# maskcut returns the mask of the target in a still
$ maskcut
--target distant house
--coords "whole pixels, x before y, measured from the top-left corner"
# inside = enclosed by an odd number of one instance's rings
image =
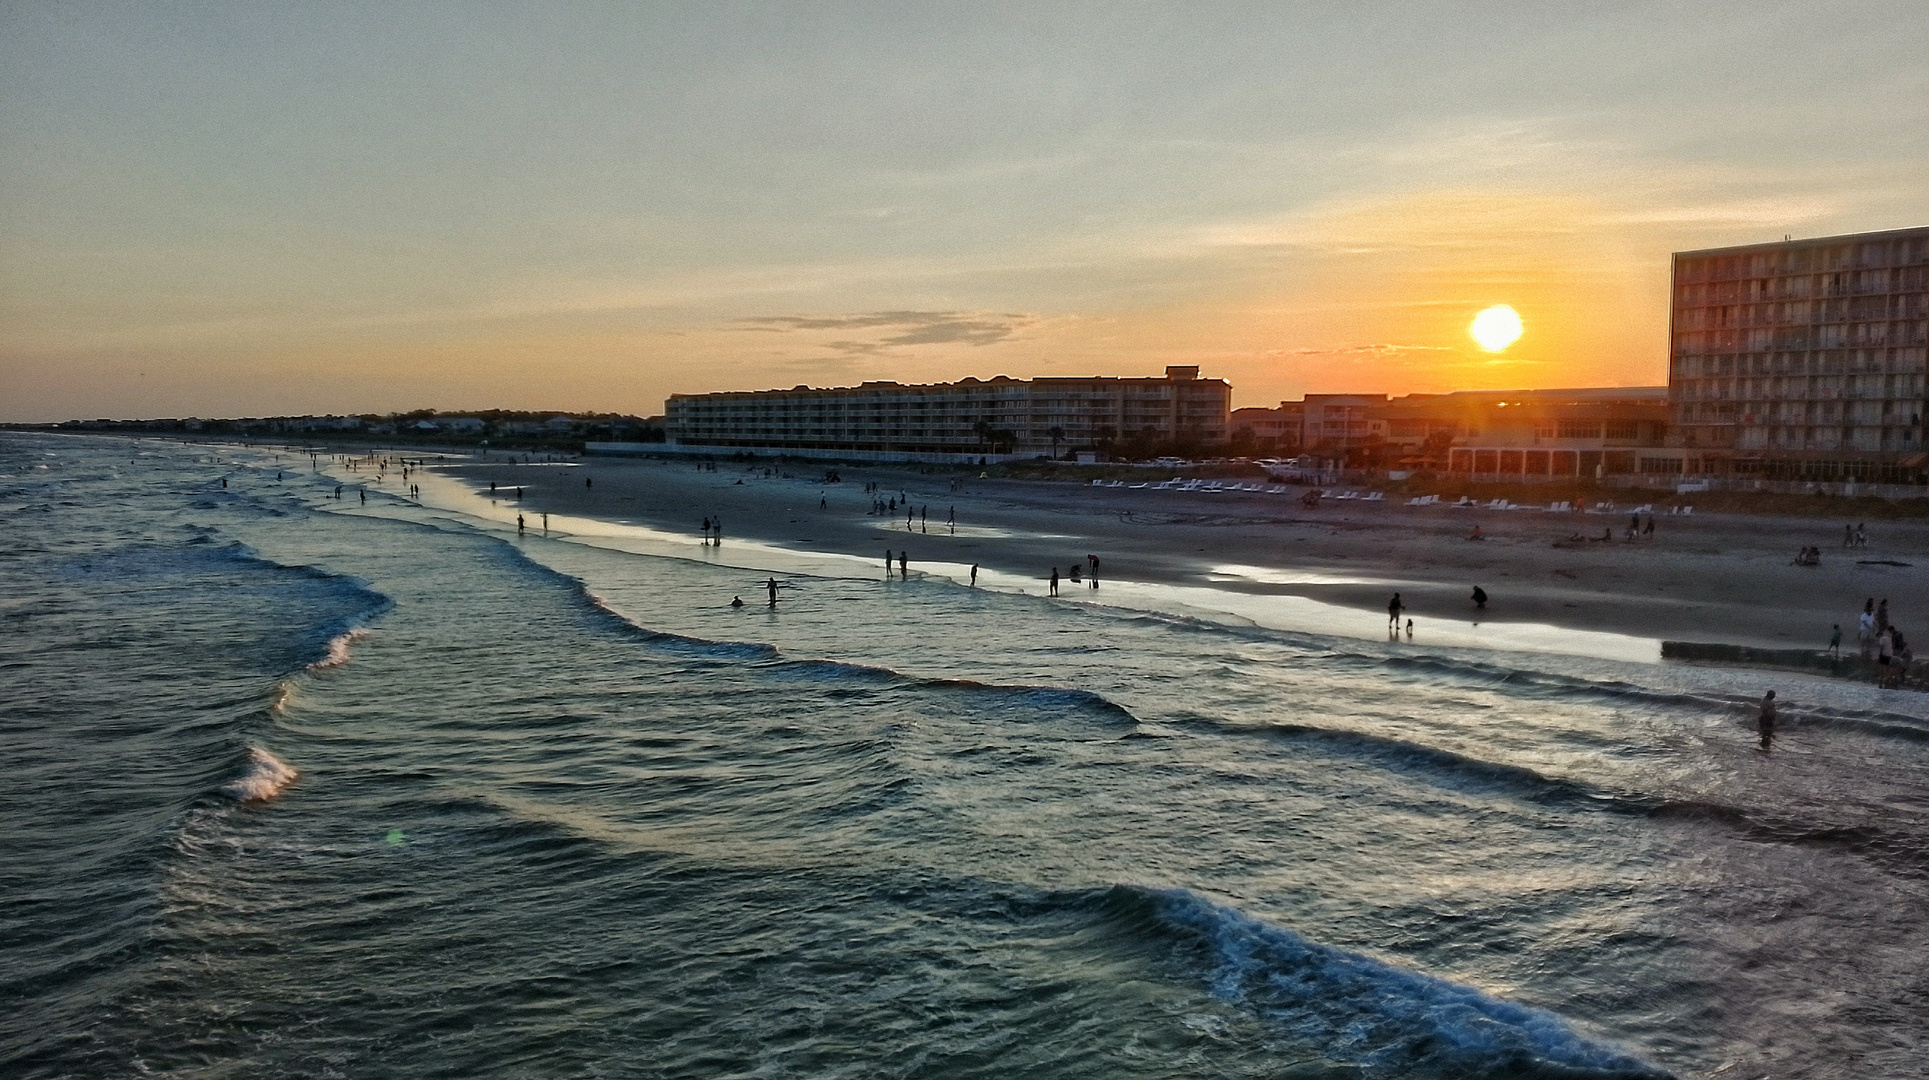
[[[481,434],[486,428],[486,422],[478,418],[468,417],[442,417],[437,420],[442,430],[467,434]]]
[[[411,430],[419,432],[434,432],[440,430],[439,426],[436,422],[425,419],[417,421],[410,426]]]
[[[546,429],[553,433],[566,434],[574,430],[579,422],[573,417],[559,415],[551,418],[545,424]]]

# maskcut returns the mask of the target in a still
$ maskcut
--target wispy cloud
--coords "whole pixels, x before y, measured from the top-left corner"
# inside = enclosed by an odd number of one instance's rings
[[[1000,313],[901,310],[826,316],[772,316],[743,318],[735,330],[781,333],[861,330],[882,331],[882,335],[864,339],[843,338],[818,343],[822,347],[849,355],[877,355],[893,348],[923,345],[961,344],[980,347],[1008,340],[1018,330],[1034,322],[1034,317],[1015,313]]]
[[[1301,347],[1290,350],[1291,354],[1303,355],[1395,357],[1412,353],[1445,352],[1457,351],[1452,347],[1446,346],[1382,343],[1349,345],[1330,347]]]

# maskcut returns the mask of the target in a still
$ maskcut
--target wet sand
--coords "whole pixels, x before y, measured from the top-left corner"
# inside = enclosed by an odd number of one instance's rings
[[[1888,598],[1892,617],[1915,642],[1929,643],[1929,524],[1871,522],[1868,547],[1844,550],[1841,521],[1732,515],[1669,516],[1660,502],[1654,535],[1625,542],[1629,506],[1601,515],[1332,502],[1307,510],[1291,495],[1091,487],[1088,483],[982,479],[970,473],[839,465],[840,483],[822,483],[823,466],[792,465],[780,476],[765,475],[770,466],[718,462],[713,473],[687,461],[590,457],[571,465],[480,462],[441,469],[486,495],[494,480],[502,508],[514,506],[513,487],[523,487],[521,508],[534,526],[541,512],[645,525],[696,540],[703,517],[721,518],[725,545],[745,538],[800,552],[838,552],[882,562],[885,550],[909,552],[911,567],[976,563],[1008,580],[1031,579],[1042,594],[1049,573],[1098,554],[1102,581],[1196,587],[1249,596],[1299,596],[1357,611],[1362,625],[1331,628],[1350,635],[1384,628],[1386,601],[1396,589],[1417,624],[1531,624],[1624,635],[1785,649],[1826,647],[1832,623],[1840,623],[1852,652],[1856,617],[1865,598]],[[880,483],[880,498],[905,497],[926,515],[907,530],[902,504],[895,517],[869,514],[868,482]],[[1805,543],[1823,548],[1821,567],[1792,566],[1794,552]],[[1484,614],[1469,599],[1476,584],[1490,595]],[[1064,595],[1081,595],[1067,579]],[[1477,524],[1486,538],[1468,539]]]

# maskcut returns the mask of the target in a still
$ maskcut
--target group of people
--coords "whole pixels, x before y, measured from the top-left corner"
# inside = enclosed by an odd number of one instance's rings
[[[701,524],[703,546],[721,546],[721,518],[705,517]]]
[[[1865,526],[1862,522],[1852,526],[1845,523],[1845,529],[1844,548],[1861,548],[1867,546],[1867,536]]]
[[[1098,571],[1100,564],[1099,556],[1088,554],[1083,564],[1076,561],[1068,567],[1067,576],[1071,582],[1077,584],[1083,581],[1093,589],[1097,589],[1099,585]],[[1053,566],[1050,571],[1048,596],[1058,596],[1061,582],[1058,566]],[[1085,577],[1081,579],[1081,564],[1088,568]]]
[[[1821,558],[1819,546],[1802,546],[1791,565],[1804,566],[1818,566]]]
[[[1903,681],[1913,660],[1911,647],[1900,628],[1891,622],[1886,596],[1879,601],[1869,598],[1858,618],[1858,633],[1862,658],[1877,662],[1877,683],[1886,686],[1898,686]]]

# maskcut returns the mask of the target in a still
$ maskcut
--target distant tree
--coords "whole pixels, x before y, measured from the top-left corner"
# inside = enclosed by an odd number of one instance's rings
[[[1052,448],[1052,456],[1054,460],[1058,458],[1057,446],[1063,440],[1065,433],[1062,426],[1052,426],[1048,431],[1048,435],[1050,439]]]

